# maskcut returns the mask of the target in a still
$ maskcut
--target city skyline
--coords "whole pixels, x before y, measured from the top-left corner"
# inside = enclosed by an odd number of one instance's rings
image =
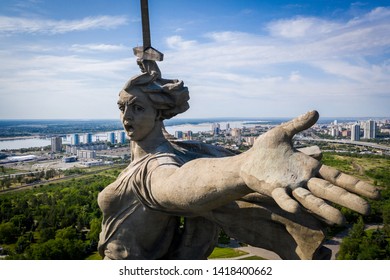
[[[390,7],[386,1],[355,2],[351,1],[277,1],[165,1],[149,0],[152,40],[152,45],[166,56],[159,65],[165,78],[179,78],[189,87],[191,108],[179,118],[242,117],[293,117],[313,109],[319,110],[321,117],[388,117],[390,104],[390,54]],[[119,117],[116,100],[119,91],[128,78],[140,72],[131,49],[142,44],[139,0],[116,1],[98,0],[91,5],[83,1],[72,1],[4,0],[0,5],[0,111],[0,119],[114,119]]]

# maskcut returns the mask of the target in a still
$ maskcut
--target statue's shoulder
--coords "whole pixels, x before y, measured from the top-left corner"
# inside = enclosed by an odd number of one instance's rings
[[[184,141],[172,140],[170,141],[176,152],[179,156],[186,159],[187,161],[198,158],[206,158],[225,157],[237,155],[238,153],[220,146],[212,145],[197,141]]]

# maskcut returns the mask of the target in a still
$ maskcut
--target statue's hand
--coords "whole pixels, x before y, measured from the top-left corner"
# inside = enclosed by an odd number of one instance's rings
[[[241,170],[241,176],[249,187],[255,191],[271,196],[282,209],[292,213],[298,212],[301,206],[321,217],[330,224],[342,224],[345,220],[340,211],[326,203],[325,200],[344,206],[363,214],[367,214],[370,208],[368,203],[357,195],[362,195],[368,198],[376,199],[380,196],[378,190],[373,186],[348,175],[342,173],[330,167],[323,165],[317,160],[294,149],[292,145],[292,139],[294,135],[312,126],[318,119],[317,111],[313,111],[280,125],[259,137],[252,148],[248,153],[248,157]]]

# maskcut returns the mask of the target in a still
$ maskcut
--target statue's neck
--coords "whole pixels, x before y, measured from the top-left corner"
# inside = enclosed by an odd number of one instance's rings
[[[131,141],[131,157],[133,161],[141,158],[148,154],[154,154],[158,152],[168,152],[169,142],[163,134],[162,125],[157,123],[155,127],[150,134],[143,139],[138,141]],[[162,148],[167,145],[167,148]],[[167,151],[164,150],[167,149]]]

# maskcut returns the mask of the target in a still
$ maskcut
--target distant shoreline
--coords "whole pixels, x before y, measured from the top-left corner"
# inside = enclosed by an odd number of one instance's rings
[[[6,141],[21,140],[30,139],[34,139],[38,138],[38,139],[42,138],[42,136],[38,136],[38,135],[36,136],[23,136],[7,137],[1,137],[0,135],[0,141]]]

